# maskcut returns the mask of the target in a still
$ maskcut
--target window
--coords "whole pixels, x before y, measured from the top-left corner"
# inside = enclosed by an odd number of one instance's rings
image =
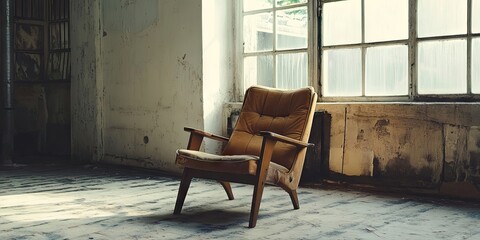
[[[480,90],[480,0],[352,0],[321,0],[321,90],[323,99],[381,100],[437,98],[479,98]]]
[[[471,67],[472,75],[471,73],[472,83],[472,93],[480,94],[480,66],[480,51],[480,0],[472,0],[472,21],[471,19],[472,26],[472,34],[475,34],[475,36],[472,40],[472,45],[471,43],[472,49]]]
[[[251,85],[261,85],[282,88],[296,88],[311,85],[311,54],[309,54],[311,48],[310,31],[310,2],[306,0],[244,0],[238,2],[239,16],[239,25],[240,45],[239,72],[241,93]]]

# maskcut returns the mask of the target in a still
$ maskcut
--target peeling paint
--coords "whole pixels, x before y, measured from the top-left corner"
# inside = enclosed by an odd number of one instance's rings
[[[357,141],[361,141],[366,139],[364,137],[364,133],[365,133],[363,129],[359,129],[361,130],[359,131],[357,137]]]
[[[390,123],[389,120],[385,119],[382,119],[377,121],[374,127],[375,127],[375,131],[377,132],[378,136],[382,137],[385,136],[389,136],[390,134],[390,133],[387,128]]]
[[[342,165],[342,173],[351,176],[372,176],[376,178],[393,179],[411,180],[410,184],[415,185],[417,181],[423,181],[437,183],[440,179],[442,172],[442,130],[441,125],[423,119],[411,120],[408,111],[403,115],[389,116],[389,108],[382,106],[382,116],[376,116],[378,111],[377,105],[348,105],[347,118],[345,130],[345,144]],[[332,147],[344,147],[336,145]]]

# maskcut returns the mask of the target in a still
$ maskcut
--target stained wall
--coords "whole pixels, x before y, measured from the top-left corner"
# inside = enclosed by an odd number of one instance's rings
[[[333,179],[346,179],[352,182],[377,183],[385,186],[427,189],[449,195],[480,198],[480,105],[473,103],[433,103],[337,104],[319,103],[316,108],[326,110],[332,116],[329,157],[329,168]]]

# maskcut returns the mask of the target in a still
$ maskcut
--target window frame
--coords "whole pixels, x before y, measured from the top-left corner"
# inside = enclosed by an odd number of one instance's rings
[[[327,102],[382,102],[393,102],[397,101],[402,102],[413,102],[424,101],[429,102],[480,101],[480,94],[472,93],[472,39],[480,37],[480,33],[472,34],[472,0],[467,0],[467,34],[461,34],[444,36],[424,37],[419,38],[417,35],[417,14],[418,0],[408,0],[408,38],[404,40],[381,41],[365,43],[365,0],[361,0],[361,19],[362,43],[327,46],[322,46],[322,30],[323,4],[332,2],[347,1],[349,0],[317,0],[318,10],[318,48],[318,65],[319,71],[317,74],[319,86],[315,87],[319,90],[320,100]],[[424,94],[420,95],[418,92],[418,66],[417,62],[418,56],[418,46],[420,42],[439,40],[448,40],[450,39],[466,39],[467,43],[467,80],[467,93],[463,94]],[[402,96],[365,96],[366,49],[370,47],[396,45],[407,44],[408,54],[408,95]],[[347,97],[335,96],[324,96],[323,81],[322,75],[323,65],[322,59],[324,50],[335,49],[344,49],[346,48],[360,48],[362,60],[362,96]]]
[[[308,66],[307,73],[308,74],[307,81],[308,85],[314,87],[318,93],[319,91],[319,85],[317,81],[318,77],[319,68],[315,67],[319,65],[318,50],[317,52],[319,42],[318,39],[318,7],[318,0],[309,0],[305,3],[277,7],[274,0],[274,6],[271,8],[258,10],[254,10],[244,13],[243,8],[243,0],[235,1],[234,8],[234,13],[235,19],[234,24],[235,54],[235,74],[234,97],[236,101],[243,101],[244,95],[246,89],[244,83],[244,67],[243,62],[245,57],[254,56],[273,56],[273,62],[274,82],[276,79],[276,56],[287,53],[306,53]],[[307,6],[307,44],[306,48],[301,48],[282,50],[276,49],[276,11],[285,10],[303,6]],[[272,11],[273,15],[273,49],[268,51],[262,51],[250,53],[244,53],[243,38],[243,17],[249,15]]]

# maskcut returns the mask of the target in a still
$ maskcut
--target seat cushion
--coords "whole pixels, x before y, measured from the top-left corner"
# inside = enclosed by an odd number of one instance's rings
[[[257,161],[259,157],[251,155],[219,155],[197,151],[182,149],[178,149],[177,154],[176,163],[182,166],[194,169],[219,172],[240,174],[244,174],[255,175],[257,167]]]
[[[176,164],[193,169],[227,173],[256,175],[257,163],[260,157],[249,155],[239,155],[225,156],[207,153],[193,150],[179,149],[177,152]],[[270,162],[266,180],[267,183],[277,185],[286,185],[293,180],[291,172],[287,168],[273,162]]]

